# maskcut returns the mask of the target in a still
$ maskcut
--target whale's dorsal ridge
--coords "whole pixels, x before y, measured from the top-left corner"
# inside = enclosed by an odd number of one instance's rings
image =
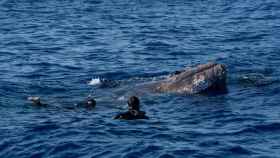
[[[224,91],[226,88],[226,81],[227,73],[226,66],[223,64],[213,63],[215,62],[209,62],[209,63],[197,65],[196,67],[187,68],[182,71],[179,73],[173,75],[164,80],[158,82],[156,87],[156,91],[161,92],[170,92],[181,93],[194,94],[209,91]]]

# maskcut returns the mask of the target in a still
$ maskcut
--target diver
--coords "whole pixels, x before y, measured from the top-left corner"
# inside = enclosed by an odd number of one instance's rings
[[[96,102],[92,97],[88,97],[83,101],[81,102],[76,104],[76,107],[81,108],[79,107],[85,108],[89,110],[95,108],[96,104]]]
[[[30,96],[32,97],[29,97],[26,99],[32,102],[32,105],[40,107],[45,107],[48,105],[46,104],[41,103],[41,101],[40,97],[34,96]]]
[[[119,114],[113,118],[116,119],[122,119],[127,120],[144,119],[149,119],[145,114],[145,112],[141,111],[140,110],[140,102],[138,98],[134,96],[131,96],[128,101],[127,104],[128,102],[128,111],[124,113]]]

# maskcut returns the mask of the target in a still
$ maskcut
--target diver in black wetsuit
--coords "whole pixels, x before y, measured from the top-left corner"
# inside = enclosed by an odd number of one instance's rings
[[[91,109],[95,108],[96,104],[96,101],[92,98],[88,97],[86,100],[77,104],[76,103],[76,107],[78,107],[81,108],[79,107],[85,108],[90,110]]]
[[[32,102],[33,105],[36,106],[41,107],[45,107],[48,105],[46,104],[41,103],[41,101],[40,97],[36,97],[32,96],[33,97],[28,97],[27,99]]]
[[[144,119],[148,119],[148,118],[145,114],[145,112],[141,111],[140,110],[140,102],[138,98],[134,96],[133,96],[129,98],[128,103],[128,111],[124,113],[119,114],[113,118],[116,119],[122,119],[127,120]]]

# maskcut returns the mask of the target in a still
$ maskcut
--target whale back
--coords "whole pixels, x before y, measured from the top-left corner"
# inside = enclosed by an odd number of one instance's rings
[[[182,93],[193,94],[212,91],[223,92],[221,91],[226,91],[226,77],[227,73],[226,68],[223,64],[209,63],[200,65],[197,66],[192,68],[188,68],[179,73],[168,78],[158,83],[155,90],[159,92],[169,92]]]

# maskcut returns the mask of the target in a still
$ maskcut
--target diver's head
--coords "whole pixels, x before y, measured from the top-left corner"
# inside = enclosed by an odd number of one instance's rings
[[[28,97],[29,102],[30,101],[35,105],[41,105],[40,97],[32,96],[30,97]]]
[[[93,107],[91,108],[95,107],[96,103],[96,101],[92,98],[87,98],[86,103],[87,107]]]
[[[128,106],[129,110],[134,110],[139,111],[140,109],[140,103],[139,99],[135,96],[131,96],[128,101]]]

